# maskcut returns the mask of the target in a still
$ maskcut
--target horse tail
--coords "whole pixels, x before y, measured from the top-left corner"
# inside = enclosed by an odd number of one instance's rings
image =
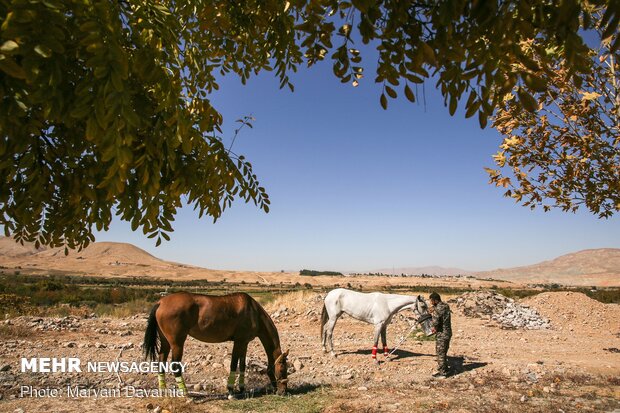
[[[320,337],[323,338],[323,335],[324,327],[327,322],[329,317],[327,311],[325,304],[324,302],[323,305],[321,315],[321,322],[320,333]]]
[[[159,342],[158,325],[156,317],[156,312],[159,306],[159,303],[154,305],[151,311],[148,319],[147,326],[144,337],[143,349],[144,353],[145,359],[155,360],[157,355],[159,351]]]

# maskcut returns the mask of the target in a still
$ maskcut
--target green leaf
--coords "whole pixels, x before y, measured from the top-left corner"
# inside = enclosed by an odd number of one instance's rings
[[[6,40],[0,47],[0,52],[4,53],[5,54],[9,54],[13,52],[19,48],[19,46],[15,41],[11,40]]]
[[[449,105],[449,112],[451,116],[456,112],[457,106],[457,98],[453,95],[450,96]]]
[[[13,77],[19,79],[26,79],[26,74],[22,67],[17,64],[13,58],[5,55],[0,55],[0,70]]]
[[[47,58],[51,57],[52,53],[52,51],[49,47],[42,45],[38,45],[34,47],[34,51],[41,56],[45,58]]]
[[[478,114],[479,124],[482,129],[486,128],[488,119],[488,115],[482,111],[479,111]]]
[[[517,93],[519,97],[519,99],[524,109],[525,109],[530,112],[534,112],[538,110],[538,105],[535,99],[526,91],[522,88],[518,88]]]
[[[406,98],[411,102],[415,102],[415,96],[409,85],[405,85],[404,91],[405,93]]]
[[[380,103],[383,109],[386,110],[388,105],[386,96],[382,93],[380,99]]]
[[[387,93],[390,97],[394,99],[397,98],[397,94],[395,90],[389,86],[385,85],[385,89]]]

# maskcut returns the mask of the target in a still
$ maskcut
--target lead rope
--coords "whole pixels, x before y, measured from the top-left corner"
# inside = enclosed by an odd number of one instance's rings
[[[416,313],[418,313],[419,317],[413,324],[412,326],[405,336],[402,337],[401,340],[392,350],[386,357],[390,357],[403,343],[417,326],[423,322],[429,319],[429,314],[422,315],[416,308]]]
[[[406,335],[401,338],[401,340],[392,350],[387,356],[389,362],[389,357],[399,348],[408,337],[411,333],[417,326],[418,324],[418,322],[416,321],[407,333]]]

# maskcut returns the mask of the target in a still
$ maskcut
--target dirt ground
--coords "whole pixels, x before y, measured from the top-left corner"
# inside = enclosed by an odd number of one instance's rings
[[[127,397],[122,388],[154,389],[158,385],[154,374],[129,373],[120,375],[96,373],[20,373],[19,357],[78,357],[83,361],[142,361],[140,346],[146,322],[146,314],[120,319],[107,318],[43,319],[25,316],[7,320],[0,327],[0,412],[111,412],[126,411],[149,412],[219,412],[223,411],[334,412],[436,411],[457,412],[620,412],[620,305],[600,303],[578,293],[543,293],[521,301],[551,320],[551,330],[502,330],[493,320],[464,317],[453,304],[453,337],[449,354],[455,374],[447,379],[434,379],[430,376],[436,366],[434,342],[410,334],[413,313],[406,311],[396,316],[388,330],[388,344],[391,348],[405,335],[406,340],[388,361],[380,355],[378,365],[371,361],[372,326],[344,316],[339,320],[334,333],[336,358],[323,354],[319,337],[319,324],[322,296],[311,292],[299,292],[280,297],[266,306],[278,328],[283,348],[290,350],[290,394],[284,397],[261,394],[267,380],[264,371],[266,358],[258,340],[251,342],[248,352],[247,386],[254,391],[241,400],[227,401],[224,396],[232,343],[208,344],[191,339],[186,343],[184,361],[189,363],[185,376],[192,398]],[[67,385],[95,388],[121,389],[121,397],[20,397],[20,386],[66,389]]]

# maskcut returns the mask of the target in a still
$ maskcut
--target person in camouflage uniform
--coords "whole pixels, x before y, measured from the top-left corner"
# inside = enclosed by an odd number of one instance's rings
[[[449,347],[452,334],[451,325],[451,311],[449,307],[446,303],[442,302],[439,293],[433,292],[428,296],[433,307],[432,332],[436,334],[436,350],[438,367],[438,371],[432,376],[437,377],[445,377],[449,375],[449,371],[447,361],[447,354]]]

